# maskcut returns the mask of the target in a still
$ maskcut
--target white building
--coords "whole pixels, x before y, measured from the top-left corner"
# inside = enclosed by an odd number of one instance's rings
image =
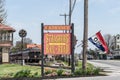
[[[120,35],[118,33],[115,37],[114,35],[114,46],[113,44],[114,48],[113,53],[113,57],[116,59],[120,59]]]

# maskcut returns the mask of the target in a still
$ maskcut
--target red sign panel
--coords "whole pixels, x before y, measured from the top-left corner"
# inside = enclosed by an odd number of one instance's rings
[[[71,41],[71,37],[70,33],[44,33],[44,52],[45,56],[47,54],[52,54],[56,55],[61,54],[70,54],[71,52],[71,44],[70,39]]]

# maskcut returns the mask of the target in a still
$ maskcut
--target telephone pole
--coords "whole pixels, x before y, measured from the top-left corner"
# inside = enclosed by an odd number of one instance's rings
[[[84,26],[83,39],[83,57],[82,64],[82,68],[85,72],[86,68],[87,60],[87,54],[86,56],[87,52],[88,40],[88,0],[84,0]]]
[[[72,0],[69,0],[69,25],[71,25],[71,20],[72,8]]]
[[[67,16],[70,16],[66,14],[66,13],[64,14],[60,14],[60,16],[64,16],[65,21],[65,25],[67,25],[66,20]]]

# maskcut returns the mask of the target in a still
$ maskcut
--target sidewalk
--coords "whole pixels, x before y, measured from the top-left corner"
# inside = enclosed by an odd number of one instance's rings
[[[64,78],[57,79],[53,79],[56,80],[120,80],[120,76],[97,76],[95,77],[84,77],[72,78],[65,78],[63,79]]]

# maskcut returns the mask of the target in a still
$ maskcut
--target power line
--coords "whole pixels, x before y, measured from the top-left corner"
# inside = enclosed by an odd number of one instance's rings
[[[74,1],[71,11],[71,15],[74,9],[76,4],[76,0],[74,0]]]

